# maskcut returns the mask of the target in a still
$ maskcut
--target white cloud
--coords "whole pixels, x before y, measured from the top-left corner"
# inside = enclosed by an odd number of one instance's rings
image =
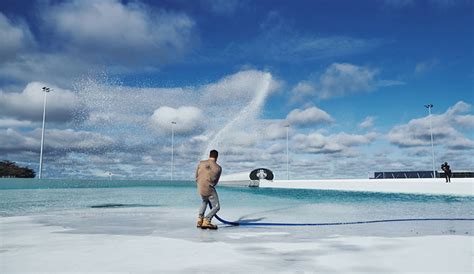
[[[369,116],[368,116],[357,126],[362,129],[372,128],[374,125],[375,117]]]
[[[315,91],[315,87],[312,85],[314,84],[309,81],[303,80],[296,84],[292,91],[295,97],[302,98],[312,95]]]
[[[39,140],[33,137],[23,134],[19,131],[9,128],[5,130],[0,129],[0,150],[1,154],[5,154],[9,152],[28,151],[39,151],[39,144],[40,144]]]
[[[56,86],[37,82],[32,82],[27,85],[21,93],[12,93],[0,92],[0,115],[14,117],[34,121],[38,121],[42,120],[43,108],[43,98],[44,94],[41,87],[48,86],[53,90],[47,94],[47,120],[61,122],[70,121],[73,117],[74,110],[80,108],[82,104],[79,98],[71,91],[60,88]]]
[[[193,35],[194,21],[184,14],[169,12],[162,10],[155,10],[147,5],[136,2],[131,2],[124,4],[117,0],[93,1],[84,1],[74,0],[45,7],[41,14],[43,16],[44,24],[54,32],[62,42],[61,46],[73,51],[79,51],[84,57],[91,56],[95,59],[102,60],[106,62],[116,62],[118,57],[128,64],[148,62],[152,63],[169,61],[184,54],[192,43]]]
[[[33,36],[28,26],[24,23],[20,21],[15,23],[11,20],[7,18],[4,14],[0,12],[0,41],[2,41],[0,44],[0,63],[6,60],[13,59],[20,53],[34,46],[35,44]]]
[[[107,149],[111,148],[114,144],[114,140],[111,138],[95,132],[77,131],[70,129],[66,129],[62,130],[58,129],[48,129],[45,134],[45,150],[48,153],[61,153],[78,151],[82,152],[86,151],[93,154],[102,152]],[[12,129],[0,130],[0,152],[4,153],[24,151],[39,151],[41,136],[41,129],[36,129],[32,131],[23,132]]]
[[[259,135],[264,139],[267,140],[276,140],[286,138],[286,134],[287,128],[285,127],[287,123],[286,122],[285,120],[261,120],[258,126],[257,127],[261,130],[258,130]],[[289,134],[293,132],[294,131],[292,127],[291,126],[287,129],[289,130]]]
[[[155,110],[151,118],[152,124],[157,126],[160,131],[171,132],[171,128],[172,126],[176,133],[182,133],[182,134],[194,132],[202,130],[206,119],[205,118],[200,108],[189,106],[183,106],[175,109],[175,108],[164,106]],[[177,123],[172,125],[172,121]]]
[[[404,83],[398,81],[380,80],[376,78],[379,73],[379,70],[346,63],[332,63],[319,78],[302,81],[295,86],[292,91],[294,95],[293,100],[301,99],[309,95],[313,95],[321,99],[326,99],[345,96],[358,93],[370,92],[375,90],[381,86],[387,86],[403,84]]]
[[[75,81],[85,76],[99,74],[105,69],[110,74],[124,74],[155,71],[164,64],[181,61],[190,49],[199,46],[199,37],[195,30],[195,21],[186,14],[158,9],[138,1],[96,0],[86,1],[71,0],[57,2],[47,1],[39,5],[38,12],[40,20],[38,28],[39,33],[47,35],[48,39],[36,42],[26,22],[20,19],[11,20],[0,13],[0,80],[25,84],[32,81],[48,82],[71,89]]]
[[[198,143],[207,142],[209,139],[209,137],[205,135],[196,135],[198,136],[193,136],[190,140],[191,143]]]
[[[332,117],[326,112],[316,107],[310,107],[303,110],[297,109],[290,112],[287,116],[286,120],[290,125],[299,126],[309,126],[324,123],[329,123],[333,121]]]
[[[469,129],[474,129],[474,115],[461,115],[454,118],[455,119],[455,123],[464,128]]]
[[[462,101],[458,101],[454,106],[448,108],[448,109],[446,112],[447,115],[453,115],[465,113],[470,111],[471,107],[471,105]]]
[[[94,132],[82,131],[78,131],[71,129],[50,129],[44,134],[47,134],[47,138],[45,138],[45,147],[55,150],[82,151],[98,153],[96,152],[101,152],[112,147],[115,143],[114,139],[108,136],[103,135],[99,133]],[[40,129],[35,131],[36,136],[39,136]]]
[[[78,78],[82,77],[88,73],[99,73],[103,68],[95,65],[98,63],[92,63],[77,56],[69,55],[60,52],[48,53],[25,52],[24,54],[21,54],[15,59],[10,60],[0,65],[0,79],[11,81],[15,81],[24,84],[41,79],[42,82],[46,82],[68,88],[72,88],[74,83]]]
[[[462,115],[469,110],[471,106],[463,101],[460,101],[448,109],[445,113],[437,115],[433,113],[432,118],[433,139],[436,145],[441,145],[453,150],[474,149],[474,142],[463,134],[460,130],[464,128],[472,128],[473,124],[473,115]],[[397,125],[393,127],[387,135],[388,139],[391,143],[400,147],[413,147],[431,145],[430,126],[430,117],[427,116],[422,118],[412,119],[407,124]]]
[[[223,104],[232,101],[235,105],[251,100],[265,89],[265,93],[267,94],[272,92],[279,87],[280,83],[274,79],[271,79],[268,87],[266,81],[261,81],[263,79],[272,77],[270,73],[256,70],[244,70],[225,77],[215,83],[209,84],[201,88],[201,90],[204,94],[201,100],[202,103],[206,105],[213,105],[218,108],[220,104]]]
[[[292,138],[292,143],[298,153],[330,154],[336,153],[351,154],[351,148],[365,144],[369,144],[378,136],[374,133],[368,133],[364,135],[350,134],[343,132],[335,134],[327,135],[319,133],[302,134],[298,134]]]
[[[9,118],[1,119],[0,117],[0,128],[6,128],[25,127],[30,127],[32,124],[32,122],[27,120],[20,120]]]

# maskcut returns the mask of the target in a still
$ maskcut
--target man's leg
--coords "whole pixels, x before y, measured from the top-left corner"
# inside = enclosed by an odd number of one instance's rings
[[[211,204],[212,208],[210,212],[206,215],[206,219],[208,219],[210,223],[212,219],[220,209],[220,205],[218,196],[216,191],[214,191],[208,198],[208,199]]]
[[[202,203],[199,209],[198,216],[197,225],[195,226],[200,227],[201,227],[203,222],[204,215],[209,201],[208,197],[201,196],[202,199]]]
[[[212,224],[211,221],[212,219],[219,210],[220,209],[220,205],[218,197],[217,192],[213,191],[215,192],[208,197],[208,198],[210,205],[212,208],[208,214],[206,216],[203,221],[201,228],[204,229],[218,229],[217,225]]]

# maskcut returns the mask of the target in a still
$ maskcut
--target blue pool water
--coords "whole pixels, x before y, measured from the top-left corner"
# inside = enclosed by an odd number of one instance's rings
[[[474,218],[474,197],[466,197],[431,195],[420,195],[319,190],[257,188],[220,186],[218,190],[221,202],[221,217],[231,220],[245,219],[272,222],[325,222],[404,218],[428,218],[447,217]],[[17,216],[76,210],[87,210],[94,211],[120,208],[125,209],[156,209],[172,211],[181,210],[194,212],[200,203],[194,182],[176,181],[172,182],[158,181],[60,180],[0,179],[0,216]]]

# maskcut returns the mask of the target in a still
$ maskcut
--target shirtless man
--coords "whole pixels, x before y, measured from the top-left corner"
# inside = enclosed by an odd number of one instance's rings
[[[196,170],[196,180],[197,184],[198,192],[201,196],[202,202],[198,215],[197,227],[204,229],[217,229],[217,225],[212,224],[211,221],[215,214],[219,211],[220,207],[218,196],[215,187],[219,180],[222,170],[221,166],[216,163],[218,156],[218,151],[214,150],[210,151],[209,159],[207,160],[200,161]],[[212,208],[208,214],[204,217],[205,212],[209,203],[211,204]]]

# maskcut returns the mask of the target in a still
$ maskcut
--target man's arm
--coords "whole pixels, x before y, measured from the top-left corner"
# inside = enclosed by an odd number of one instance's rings
[[[197,181],[199,168],[200,166],[200,165],[199,163],[196,169],[195,176],[196,181]]]
[[[216,178],[214,184],[217,184],[218,183],[222,172],[222,168],[219,168],[219,170],[216,176]]]

